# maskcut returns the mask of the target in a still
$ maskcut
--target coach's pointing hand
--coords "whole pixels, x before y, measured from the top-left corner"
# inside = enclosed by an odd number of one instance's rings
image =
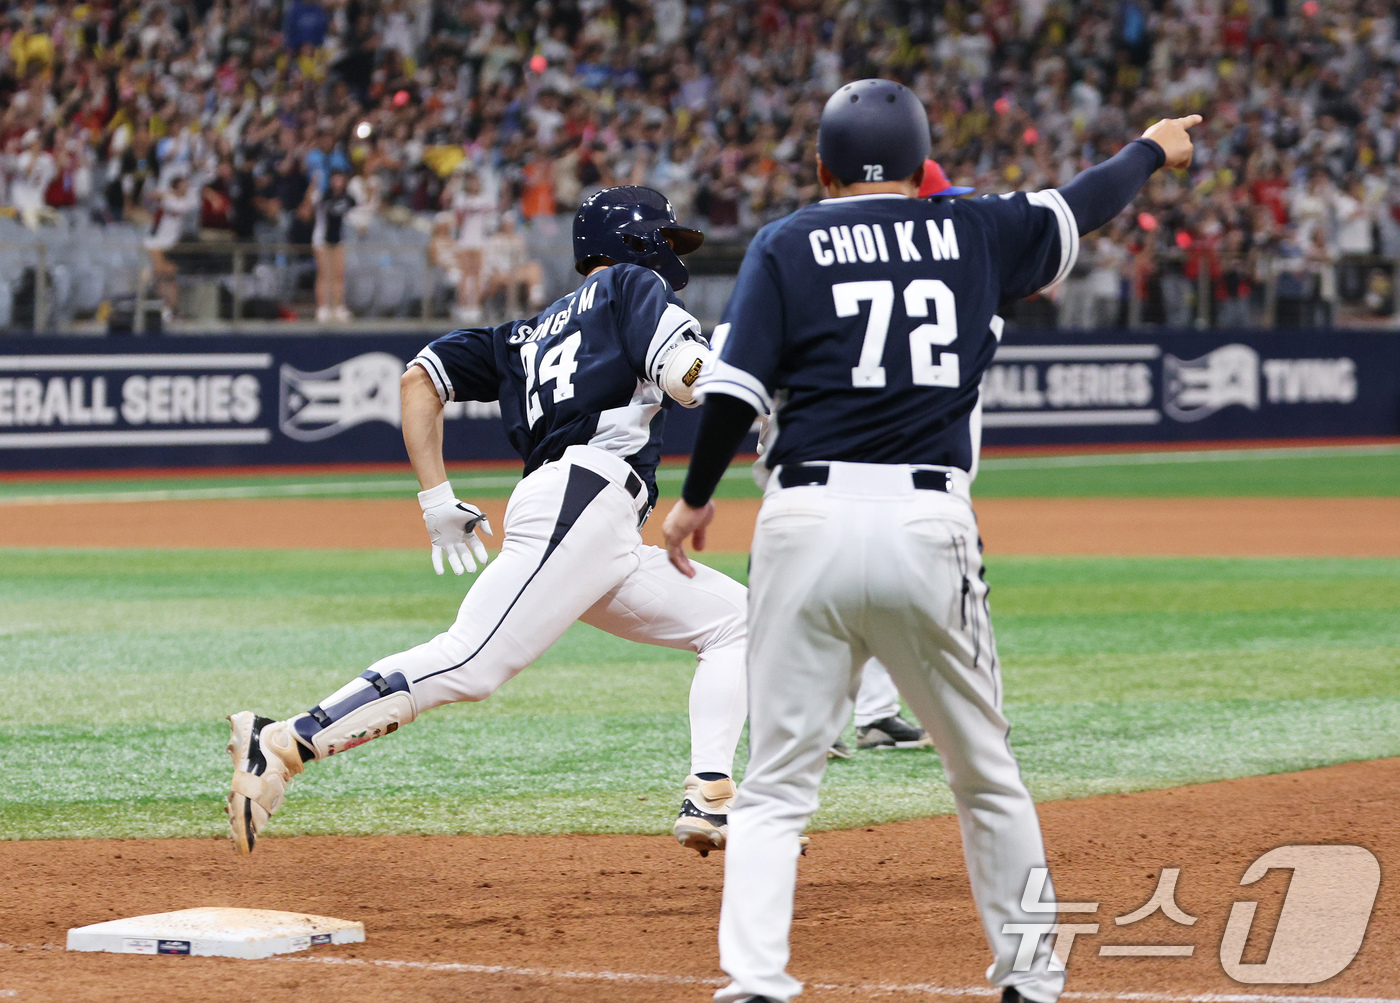
[[[445,481],[418,494],[424,520],[432,546],[432,564],[437,575],[444,574],[443,557],[445,552],[449,564],[456,575],[476,571],[478,566],[487,563],[487,552],[484,544],[477,534],[478,527],[492,536],[490,524],[481,510],[456,498],[449,482]]]
[[[1169,168],[1187,168],[1191,163],[1193,148],[1188,130],[1203,121],[1202,116],[1193,114],[1182,118],[1160,120],[1147,129],[1142,138],[1156,142],[1166,154],[1165,166]]]
[[[696,573],[684,550],[685,541],[693,536],[694,546],[697,551],[703,550],[705,545],[705,530],[714,517],[715,509],[713,501],[708,502],[701,508],[693,508],[682,499],[677,501],[665,519],[663,526],[665,546],[672,564],[688,577],[694,577]]]

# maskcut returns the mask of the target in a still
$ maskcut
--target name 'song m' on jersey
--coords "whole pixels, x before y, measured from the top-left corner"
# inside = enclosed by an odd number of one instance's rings
[[[655,469],[659,459],[665,409],[674,404],[659,387],[660,375],[671,349],[684,339],[703,341],[699,322],[689,314],[665,280],[651,270],[632,264],[615,264],[586,279],[579,288],[535,316],[496,327],[457,330],[432,342],[409,363],[425,369],[443,401],[499,401],[509,441],[525,461],[525,474],[561,456],[570,445],[590,444],[626,460],[647,485],[653,505],[656,499]]]
[[[717,358],[696,384],[697,394],[725,393],[774,416],[777,434],[768,438],[765,465],[827,461],[932,464],[974,472],[980,441],[979,381],[994,355],[1003,327],[995,310],[1001,300],[1025,296],[1059,282],[1070,272],[1079,248],[1074,216],[1058,192],[1052,191],[934,202],[897,195],[866,195],[823,200],[764,227],[750,245],[722,320],[712,335]]]

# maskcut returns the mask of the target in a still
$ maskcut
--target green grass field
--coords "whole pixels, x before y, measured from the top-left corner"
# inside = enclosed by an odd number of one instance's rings
[[[450,621],[466,582],[433,576],[417,552],[81,551],[2,550],[0,554],[0,677],[9,695],[0,708],[0,838],[216,835],[223,831],[222,803],[229,772],[223,714],[247,707],[278,716],[303,710],[377,658],[428,638]],[[991,557],[988,570],[1015,747],[1037,798],[1071,797],[1297,769],[1400,752],[1400,560],[1015,559]],[[319,765],[297,780],[274,833],[661,832],[670,827],[687,761],[685,706],[691,661],[683,654],[628,644],[581,625],[489,701],[434,710],[402,732]],[[952,810],[934,753],[862,753],[829,769],[816,828],[858,825]],[[1035,468],[1034,476],[1122,477],[1120,494],[1139,493],[1119,467]],[[1368,465],[1345,455],[1357,484],[1393,494],[1395,474]],[[1175,463],[1218,481],[1231,464]],[[743,555],[716,555],[716,567],[742,578]],[[1119,465],[1159,477],[1161,464]],[[1279,469],[1272,483],[1300,483]]]

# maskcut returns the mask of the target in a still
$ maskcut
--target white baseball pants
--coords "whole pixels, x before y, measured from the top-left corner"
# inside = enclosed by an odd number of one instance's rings
[[[1014,971],[1020,934],[1002,932],[1004,924],[1054,922],[1043,912],[1030,913],[1021,906],[1030,869],[1046,865],[1036,811],[1007,742],[1008,724],[1000,711],[1001,684],[981,573],[977,526],[962,478],[957,495],[913,488],[910,468],[899,465],[832,463],[827,485],[781,488],[774,476],[759,514],[753,543],[749,601],[749,766],[730,813],[719,942],[722,966],[733,982],[714,996],[723,1003],[758,995],[786,1002],[802,985],[786,973],[801,831],[816,808],[827,749],[849,719],[862,665],[871,656],[880,659],[935,742],[957,805],[971,887],[994,957],[987,976],[997,986],[1015,986],[1028,1000],[1053,1003],[1062,991],[1064,973],[1049,971],[1050,938],[1041,938],[1028,970]],[[1047,880],[1043,901],[1053,901]]]
[[[745,587],[727,576],[697,564],[697,577],[689,580],[670,564],[663,550],[642,544],[637,524],[648,499],[643,486],[635,496],[627,487],[640,482],[624,460],[591,446],[574,446],[558,461],[545,464],[520,482],[506,507],[502,552],[484,569],[464,598],[453,626],[429,641],[376,662],[370,669],[386,677],[396,672],[406,677],[418,712],[450,702],[483,700],[537,658],[577,619],[629,640],[694,651],[699,659],[690,692],[692,772],[732,772],[732,761],[745,718]],[[322,703],[335,705],[370,685],[358,677]]]
[[[890,674],[878,660],[872,658],[866,662],[862,671],[854,706],[854,722],[857,727],[862,727],[898,714],[901,708],[899,690]]]

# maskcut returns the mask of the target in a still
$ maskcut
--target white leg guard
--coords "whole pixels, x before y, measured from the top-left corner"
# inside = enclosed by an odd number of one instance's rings
[[[314,750],[317,760],[392,733],[417,717],[417,708],[407,680],[402,673],[395,672],[385,677],[371,668],[306,714],[299,715],[291,721],[301,743]]]

